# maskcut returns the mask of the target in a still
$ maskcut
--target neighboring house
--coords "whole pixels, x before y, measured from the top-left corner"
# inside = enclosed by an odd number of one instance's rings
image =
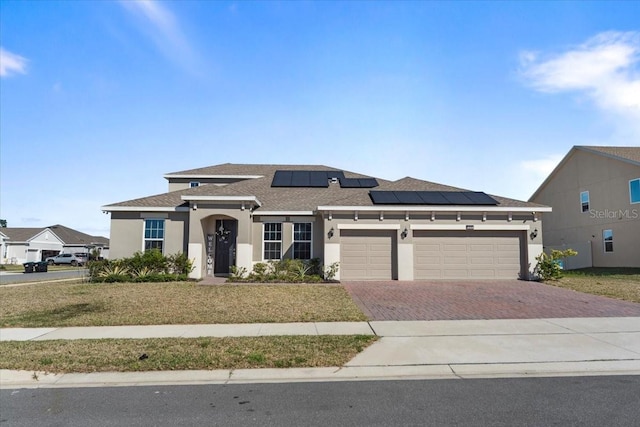
[[[26,262],[45,260],[47,257],[54,256],[60,253],[90,252],[97,248],[101,257],[108,257],[109,241],[106,237],[92,236],[61,225],[54,225],[49,227],[39,228],[2,228],[0,232],[2,243],[0,250],[0,258],[3,264],[18,264]]]
[[[553,212],[545,216],[545,227],[543,233],[545,248],[552,249],[572,248],[578,251],[578,256],[566,259],[566,268],[601,267],[640,267],[640,147],[618,147],[574,146],[533,195],[529,201],[552,206]]]
[[[193,278],[228,274],[231,266],[251,270],[254,263],[285,258],[319,258],[325,266],[339,262],[338,280],[400,280],[480,278],[529,278],[537,255],[542,252],[542,213],[552,211],[549,207],[466,190],[407,177],[393,182],[323,166],[222,164],[214,166],[167,174],[170,192],[103,206],[103,211],[111,213],[111,258],[127,257],[138,251],[156,248],[167,254],[185,252],[194,262]]]

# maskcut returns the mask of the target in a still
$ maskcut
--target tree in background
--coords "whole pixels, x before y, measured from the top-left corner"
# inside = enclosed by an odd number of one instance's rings
[[[7,220],[3,219],[0,219],[0,228],[7,228]]]

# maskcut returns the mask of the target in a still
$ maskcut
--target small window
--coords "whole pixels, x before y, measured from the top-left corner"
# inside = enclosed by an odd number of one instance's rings
[[[589,210],[589,204],[590,200],[588,191],[584,191],[580,193],[581,209],[582,212],[588,212]]]
[[[264,260],[280,260],[282,256],[282,223],[264,223]]]
[[[198,187],[200,186],[200,182],[195,181],[191,181],[189,184],[190,189],[191,188]]]
[[[637,179],[630,180],[629,183],[630,202],[633,204],[636,203],[640,203],[640,178],[635,178]]]
[[[161,253],[163,251],[164,231],[164,220],[160,219],[145,219],[144,244],[144,250],[147,251],[154,249],[158,249]]]
[[[613,234],[612,230],[608,229],[610,230],[603,230],[604,251],[605,252],[613,252]]]
[[[293,250],[293,258],[307,260],[311,259],[312,237],[312,223],[294,223]]]

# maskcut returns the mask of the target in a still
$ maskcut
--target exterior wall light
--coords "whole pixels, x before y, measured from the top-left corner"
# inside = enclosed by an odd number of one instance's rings
[[[401,238],[404,239],[408,236],[408,230],[406,227],[401,233]]]
[[[334,235],[334,229],[333,227],[328,231],[327,235],[330,240]]]
[[[537,227],[535,230],[534,228],[534,231],[530,233],[530,239],[533,240],[537,237],[538,233]]]

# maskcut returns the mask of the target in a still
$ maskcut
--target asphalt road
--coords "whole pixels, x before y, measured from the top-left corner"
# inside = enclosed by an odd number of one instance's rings
[[[34,273],[14,273],[0,272],[0,285],[19,283],[35,282],[44,281],[76,278],[81,279],[87,275],[87,270],[84,268],[76,268],[69,270]]]
[[[1,390],[0,395],[0,426],[146,426],[150,425],[279,426],[508,426],[638,426],[640,418],[640,376],[611,376],[604,377],[525,378],[515,379],[368,381],[352,382],[224,385],[182,386],[154,386],[68,389],[33,389]]]

